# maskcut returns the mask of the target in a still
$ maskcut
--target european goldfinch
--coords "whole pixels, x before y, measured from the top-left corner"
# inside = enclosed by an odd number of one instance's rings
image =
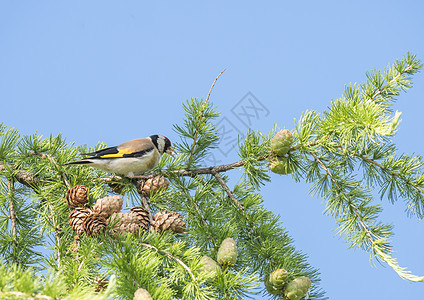
[[[95,152],[83,154],[84,155],[90,155],[90,157],[73,162],[65,163],[65,165],[80,164],[86,164],[93,167],[101,169],[108,172],[111,172],[126,176],[131,178],[137,175],[140,175],[154,168],[158,163],[162,155],[165,153],[172,155],[173,151],[170,140],[164,136],[158,135],[153,135],[146,138],[130,140],[118,146],[102,149]]]

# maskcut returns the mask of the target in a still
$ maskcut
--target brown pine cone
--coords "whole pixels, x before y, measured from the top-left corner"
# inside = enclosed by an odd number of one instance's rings
[[[148,197],[152,196],[161,190],[167,190],[169,186],[169,182],[164,176],[160,175],[159,175],[152,178],[150,178],[146,180],[142,180],[138,183],[137,188],[138,192],[142,194],[146,197]]]
[[[96,277],[95,277],[93,281],[95,289],[95,292],[100,292],[106,289],[108,285],[109,281],[106,278],[98,276]]]
[[[82,207],[78,207],[74,209],[74,210],[70,212],[68,216],[69,220],[69,223],[72,228],[72,230],[76,232],[76,234],[81,235],[84,231],[83,224],[86,217],[92,213],[91,209],[89,208]]]
[[[164,211],[163,212],[159,212],[154,216],[154,220],[153,225],[156,231],[160,233],[169,229],[170,229],[175,233],[180,233],[184,232],[185,228],[185,221],[184,223],[182,217],[179,213],[175,212],[172,212],[168,213]]]
[[[79,207],[83,207],[87,202],[87,198],[89,190],[86,186],[82,185],[78,185],[68,190],[66,195],[66,199],[68,206],[72,208]]]
[[[140,206],[136,206],[138,207],[132,207],[129,214],[131,215],[135,215],[137,219],[137,221],[136,223],[140,225],[146,230],[149,228],[150,220],[148,211],[144,208]]]
[[[112,234],[127,233],[137,234],[141,227],[142,229],[147,230],[149,225],[149,217],[147,212],[144,208],[140,207],[133,207],[130,212],[126,213],[113,213],[111,217],[109,218],[108,222],[115,224],[113,229],[111,229]]]
[[[107,223],[106,219],[101,215],[94,212],[93,212],[87,216],[84,221],[83,224],[84,231],[88,237],[92,237],[105,230]]]
[[[123,202],[122,198],[119,196],[107,196],[105,197],[97,200],[93,208],[93,211],[101,215],[106,219],[110,217],[113,213],[118,212],[120,212],[122,208]]]

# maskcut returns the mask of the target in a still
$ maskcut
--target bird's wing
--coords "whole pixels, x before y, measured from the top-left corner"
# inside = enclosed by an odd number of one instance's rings
[[[94,158],[99,158],[103,159],[108,158],[133,157],[139,157],[144,155],[149,152],[154,150],[154,145],[150,141],[146,139],[136,139],[124,143],[118,146],[102,149],[95,152],[84,154],[86,155],[90,155]]]

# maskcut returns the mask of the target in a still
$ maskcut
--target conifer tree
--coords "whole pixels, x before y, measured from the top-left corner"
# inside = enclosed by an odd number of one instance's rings
[[[106,146],[100,143],[93,148],[69,143],[60,135],[45,138],[36,133],[22,137],[17,130],[0,124],[0,298],[15,299],[33,298],[46,299],[197,299],[243,299],[261,292],[266,298],[293,299],[326,299],[325,293],[320,287],[319,271],[309,264],[306,256],[295,245],[275,214],[264,208],[259,188],[267,183],[272,172],[310,183],[312,195],[318,195],[325,200],[325,212],[336,220],[338,231],[349,247],[362,249],[375,259],[391,267],[401,278],[412,281],[424,280],[398,265],[391,246],[392,225],[382,223],[379,217],[382,207],[372,196],[373,190],[390,202],[404,199],[408,213],[420,219],[424,216],[424,175],[422,157],[397,153],[393,138],[399,125],[400,113],[392,109],[397,96],[412,85],[411,76],[422,68],[421,62],[410,53],[384,70],[368,72],[366,83],[347,85],[342,96],[331,102],[327,110],[321,113],[311,110],[306,111],[292,124],[284,124],[291,130],[248,131],[238,144],[239,161],[202,168],[201,163],[209,151],[218,146],[219,135],[214,122],[220,114],[209,99],[217,76],[206,99],[189,99],[183,105],[185,120],[173,127],[182,140],[176,142],[176,157],[164,156],[156,168],[141,178],[126,178],[84,166],[68,166],[63,163],[79,159],[82,153],[92,152]],[[237,168],[239,178],[230,179],[226,172]],[[42,247],[49,248],[47,255]]]

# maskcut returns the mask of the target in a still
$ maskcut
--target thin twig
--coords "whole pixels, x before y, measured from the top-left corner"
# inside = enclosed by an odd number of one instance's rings
[[[385,85],[385,88],[396,81],[397,81],[398,78],[406,73],[411,69],[412,69],[412,66],[410,65],[409,64],[403,73],[399,73],[397,76],[393,77],[393,79]],[[383,89],[381,89],[377,88],[377,92],[369,99],[372,100],[373,100],[383,92]]]
[[[202,108],[202,109],[198,118],[200,124],[201,119],[204,117],[204,113],[206,108],[206,105],[209,99],[211,93],[214,87],[214,86],[218,79],[221,75],[226,69],[224,69],[215,79],[212,84],[208,94],[207,97],[203,103]],[[193,137],[193,142],[191,148],[190,154],[188,160],[187,164],[189,167],[193,159],[194,154],[194,150],[197,143],[197,140],[199,132],[198,128],[197,127]]]
[[[59,166],[54,158],[50,155],[40,152],[33,152],[33,154],[39,156],[44,159],[45,158],[46,158],[55,166],[56,170],[60,172],[63,182],[64,182],[68,189],[71,189],[71,187],[67,178],[67,176],[65,172],[64,171],[60,171],[58,170],[60,170]]]
[[[223,73],[224,71],[225,73],[226,69],[223,69],[218,76],[217,76],[212,84],[206,99],[205,98],[205,103],[207,103],[209,99],[211,93],[214,87],[214,86],[218,79]]]
[[[182,187],[186,196],[190,201],[199,215],[203,223],[206,227],[208,227],[208,223],[207,223],[205,218],[200,210],[198,205],[197,204],[193,199],[188,190],[184,185],[183,187]]]
[[[80,261],[79,265],[78,266],[76,277],[74,281],[74,284],[72,285],[76,286],[78,282],[78,280],[77,282],[80,273],[84,264],[84,261]]]
[[[358,154],[354,153],[353,155],[358,157],[367,162],[376,166],[380,168],[384,171],[389,173],[393,176],[397,177],[411,185],[420,193],[424,193],[424,191],[417,185],[409,181],[403,176],[399,173],[395,171],[385,167],[376,161],[372,159],[366,157],[360,154]]]
[[[144,243],[139,243],[143,246],[154,250],[157,252],[167,256],[169,258],[174,260],[182,266],[190,275],[193,281],[195,282],[196,280],[190,268],[180,259],[174,256],[168,252],[164,250],[159,249],[150,244]]]
[[[228,196],[240,210],[244,217],[245,216],[247,220],[248,222],[249,220],[247,215],[246,215],[244,207],[237,199],[226,183],[218,172],[214,172],[213,175],[224,189],[226,192]]]

